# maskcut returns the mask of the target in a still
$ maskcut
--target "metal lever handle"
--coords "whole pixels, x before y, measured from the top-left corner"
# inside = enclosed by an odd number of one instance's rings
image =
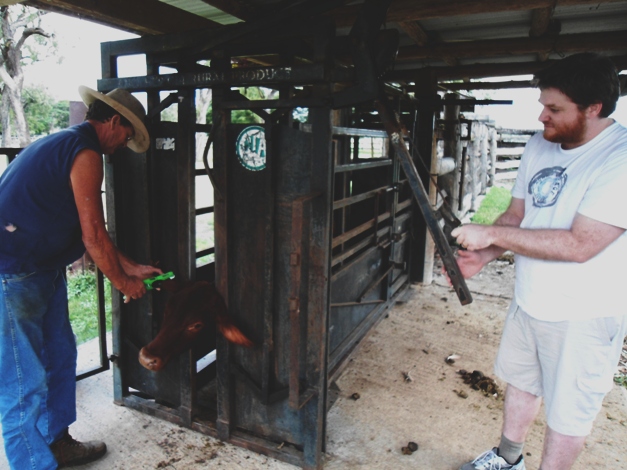
[[[437,249],[441,256],[445,268],[461,304],[466,305],[472,302],[472,296],[461,273],[451,249],[439,225],[431,207],[423,184],[402,137],[403,130],[394,113],[388,101],[382,93],[376,101],[376,104],[391,142],[407,177],[412,191],[428,227]]]

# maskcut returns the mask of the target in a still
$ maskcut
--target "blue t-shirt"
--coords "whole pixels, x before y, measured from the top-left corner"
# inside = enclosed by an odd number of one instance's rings
[[[35,141],[21,152],[0,177],[0,273],[16,273],[62,268],[76,260],[85,252],[79,218],[70,181],[70,174],[75,157],[81,150],[90,149],[102,154],[96,132],[91,124],[86,122]]]

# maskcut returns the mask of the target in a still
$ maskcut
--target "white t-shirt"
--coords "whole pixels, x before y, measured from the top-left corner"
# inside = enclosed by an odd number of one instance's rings
[[[512,191],[513,197],[525,200],[525,214],[520,228],[533,229],[570,229],[576,213],[602,222],[627,229],[627,129],[615,122],[585,145],[571,150],[563,150],[560,144],[548,142],[539,132],[530,139],[523,154],[515,186]],[[584,263],[539,260],[520,255],[516,255],[516,277],[515,298],[521,308],[531,316],[546,321],[580,320],[627,314],[625,299],[627,285],[627,231],[596,256]]]

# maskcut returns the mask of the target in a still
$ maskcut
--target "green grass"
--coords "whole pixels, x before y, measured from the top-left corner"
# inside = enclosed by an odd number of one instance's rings
[[[508,208],[511,200],[511,195],[510,190],[502,187],[493,186],[489,190],[476,213],[472,216],[471,221],[476,224],[481,224],[490,225]]]
[[[96,277],[94,273],[88,272],[76,274],[68,273],[68,303],[70,315],[70,320],[74,333],[77,338],[77,344],[81,344],[98,336],[98,308],[96,282]],[[111,331],[111,288],[110,283],[105,277],[105,283],[104,287],[105,295],[105,303],[107,331]]]

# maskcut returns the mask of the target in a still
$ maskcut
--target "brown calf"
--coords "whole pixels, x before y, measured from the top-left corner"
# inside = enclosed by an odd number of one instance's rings
[[[191,348],[195,340],[205,328],[215,326],[228,341],[248,347],[252,347],[253,343],[233,324],[228,315],[227,309],[223,299],[212,284],[204,281],[190,282],[180,282],[172,280],[163,282],[162,288],[173,293],[172,297],[167,301],[162,325],[158,334],[149,344],[142,348],[139,354],[139,362],[146,368],[153,371],[159,371],[167,364],[171,357]]]

